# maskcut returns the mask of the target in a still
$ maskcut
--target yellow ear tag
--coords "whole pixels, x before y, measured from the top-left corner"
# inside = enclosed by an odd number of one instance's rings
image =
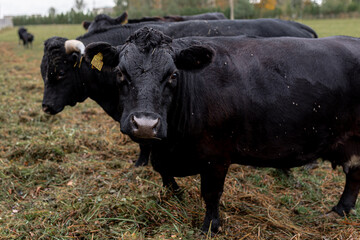
[[[99,70],[100,72],[103,66],[103,56],[101,52],[100,52],[94,56],[91,62],[93,68],[95,68]]]

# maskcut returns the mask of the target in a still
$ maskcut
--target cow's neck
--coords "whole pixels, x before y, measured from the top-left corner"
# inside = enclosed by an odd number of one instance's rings
[[[116,121],[120,121],[120,116],[117,109],[119,98],[118,92],[118,88],[116,87],[115,82],[110,80],[114,79],[111,73],[101,72],[97,72],[97,70],[92,70],[89,64],[84,64],[83,69],[84,74],[84,78],[86,82],[84,87],[86,88],[88,93],[88,97],[95,101],[102,107],[104,111]]]

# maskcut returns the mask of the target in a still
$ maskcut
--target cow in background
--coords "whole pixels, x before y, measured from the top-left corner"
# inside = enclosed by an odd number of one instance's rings
[[[29,48],[29,45],[32,49],[32,43],[34,39],[34,35],[28,32],[27,33],[27,29],[23,27],[21,27],[18,29],[19,41],[19,45],[21,42],[22,41],[25,48]]]
[[[26,34],[27,30],[27,29],[23,27],[21,27],[18,29],[18,33],[19,39],[18,44],[20,45],[23,40],[23,36],[25,32]]]
[[[227,19],[223,13],[217,12],[200,14],[196,15],[186,16],[175,16],[153,17],[145,17],[138,19],[128,19],[128,15],[125,11],[123,14],[116,18],[112,18],[105,14],[100,14],[95,17],[94,21],[83,21],[82,25],[83,25],[84,29],[90,32],[100,31],[106,27],[125,24],[127,23],[131,24],[135,23],[148,22],[174,22],[194,20],[216,20]]]

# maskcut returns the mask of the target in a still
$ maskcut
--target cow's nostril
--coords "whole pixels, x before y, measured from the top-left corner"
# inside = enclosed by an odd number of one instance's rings
[[[131,119],[131,121],[133,125],[134,129],[138,129],[138,125],[136,121],[134,116],[132,116]]]
[[[54,115],[60,111],[56,111],[51,105],[43,104],[42,105],[42,109],[45,113],[49,114]]]
[[[157,131],[157,129],[159,125],[159,118],[157,118],[155,124],[153,126],[153,130],[156,131]]]
[[[44,104],[42,105],[42,109],[45,113],[49,113],[50,111],[50,107],[48,105]]]
[[[141,117],[131,116],[132,133],[135,137],[147,139],[151,138],[155,138],[156,135],[158,131],[160,123],[160,119],[158,118],[152,119],[154,118],[145,117]]]
[[[139,128],[139,125],[142,126],[149,128],[155,128],[159,122],[159,118],[154,119],[148,118],[138,118],[135,116],[133,116],[133,120],[137,127]]]

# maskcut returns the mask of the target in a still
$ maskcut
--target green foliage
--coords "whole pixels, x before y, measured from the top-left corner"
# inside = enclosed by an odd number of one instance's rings
[[[321,4],[314,0],[279,0],[275,1],[265,0],[258,4],[254,4],[247,0],[234,0],[234,14],[236,19],[269,18],[292,18],[297,19],[306,18],[333,17],[341,14],[348,13],[352,16],[360,13],[360,0],[323,0]],[[230,17],[230,9],[228,4],[218,5],[210,5],[209,1],[203,0],[135,0],[131,1],[127,0],[114,0],[115,6],[111,15],[114,17],[118,16],[127,11],[130,18],[141,18],[147,16],[184,15],[191,15],[209,12],[222,12],[228,17]],[[85,13],[81,11],[84,7],[84,2],[80,0],[75,0],[75,7],[76,11],[73,9],[66,13],[56,14],[56,9],[50,7],[48,16],[17,16],[13,18],[14,26],[41,24],[78,24],[85,20],[93,20],[96,14],[91,12]]]
[[[255,8],[253,4],[250,4],[248,0],[235,0],[234,3],[234,17],[237,19],[243,19],[254,18],[255,16]],[[229,10],[230,12],[230,9]]]
[[[346,5],[347,5],[345,1],[333,0],[324,0],[321,6],[321,12],[326,15],[333,15],[341,13],[346,11]]]
[[[13,17],[13,22],[15,26],[33,25],[42,24],[79,24],[83,22],[81,21],[88,20],[93,20],[96,15],[90,12],[85,14],[82,12],[77,12],[72,9],[72,10],[66,13],[56,14],[57,15],[49,14],[49,16],[40,16],[36,15],[28,16],[17,16]]]
[[[304,7],[303,11],[304,15],[318,16],[320,14],[321,10],[320,5],[318,3],[311,1],[309,3],[304,5]]]
[[[355,2],[351,2],[347,7],[347,12],[357,12],[359,10],[360,6],[360,4]]]

